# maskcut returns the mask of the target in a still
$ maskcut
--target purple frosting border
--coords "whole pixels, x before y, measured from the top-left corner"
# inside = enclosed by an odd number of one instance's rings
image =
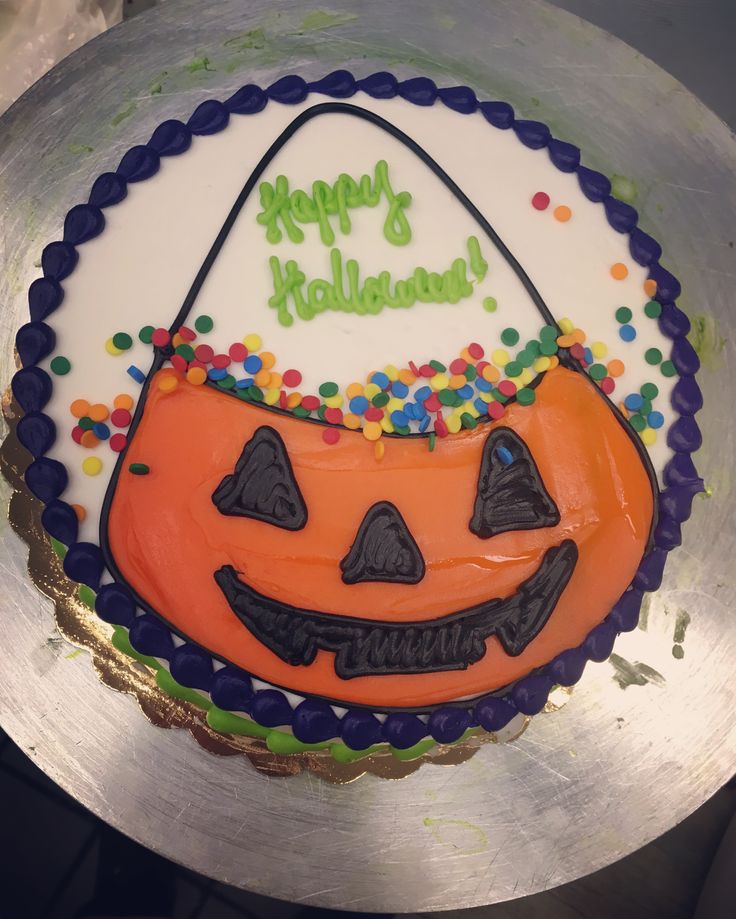
[[[285,76],[264,89],[249,83],[224,102],[212,99],[200,103],[186,123],[172,119],[159,124],[147,144],[130,147],[115,171],[102,174],[94,182],[87,203],[73,206],[65,217],[63,239],[45,246],[42,256],[43,276],[32,283],[28,293],[31,321],[19,329],[15,343],[23,365],[10,384],[24,414],[17,426],[18,438],[34,457],[24,474],[27,486],[45,505],[41,521],[49,534],[69,547],[63,563],[67,576],[97,591],[96,611],[103,620],[129,628],[130,643],[137,652],[167,660],[173,677],[184,686],[209,692],[214,703],[225,710],[244,712],[264,727],[290,726],[298,740],[312,744],[337,737],[353,750],[384,742],[404,750],[429,735],[440,744],[454,742],[471,726],[498,731],[517,714],[534,715],[542,709],[554,684],[571,685],[579,680],[588,661],[605,661],[618,634],[636,628],[643,594],[660,587],[667,553],[681,543],[681,525],[690,515],[692,498],[704,488],[690,456],[702,443],[694,416],[703,404],[695,377],[700,361],[686,337],[691,323],[676,304],[681,284],[659,264],[661,245],[639,228],[636,209],[612,196],[609,178],[580,164],[580,149],[553,136],[545,123],[518,119],[510,105],[499,101],[479,101],[470,86],[437,87],[431,79],[420,76],[401,81],[386,71],[358,79],[344,69],[311,83],[296,75]],[[672,395],[672,407],[679,416],[668,430],[667,443],[675,453],[664,469],[664,489],[658,494],[659,516],[652,547],[642,560],[632,583],[605,620],[591,631],[580,646],[563,652],[542,668],[505,689],[473,701],[432,707],[426,722],[414,711],[392,711],[382,723],[366,708],[351,709],[339,718],[327,701],[307,696],[295,709],[278,689],[255,690],[250,675],[230,665],[214,670],[212,656],[193,643],[174,647],[170,630],[152,614],[136,615],[136,605],[124,586],[115,583],[99,586],[104,564],[99,546],[78,541],[75,511],[59,498],[67,485],[66,467],[44,455],[55,441],[55,422],[42,411],[52,394],[52,379],[37,365],[55,349],[55,331],[43,321],[63,302],[62,281],[73,271],[78,260],[77,247],[101,233],[106,225],[103,210],[125,199],[128,183],[146,180],[159,170],[160,158],[186,152],[194,135],[215,134],[226,127],[232,114],[245,115],[259,113],[269,101],[296,105],[313,92],[342,100],[360,91],[379,99],[399,96],[416,105],[429,106],[437,101],[464,115],[479,111],[496,130],[513,130],[522,144],[533,149],[546,148],[553,164],[563,172],[576,172],[581,189],[590,200],[603,204],[609,224],[618,232],[628,234],[630,255],[657,284],[656,300],[661,304],[660,331],[673,342],[671,358],[680,376]]]

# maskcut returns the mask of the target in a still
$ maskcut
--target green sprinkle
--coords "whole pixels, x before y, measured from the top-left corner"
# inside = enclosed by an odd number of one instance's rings
[[[337,395],[339,389],[336,383],[329,381],[320,385],[318,391],[321,397],[328,398]]]
[[[131,463],[128,468],[131,473],[135,475],[146,475],[150,472],[150,468],[147,464],[141,463]]]
[[[639,413],[644,417],[648,416],[652,409],[652,404],[650,400],[644,399],[640,408],[639,409]]]
[[[594,363],[588,368],[588,372],[592,379],[599,381],[604,379],[607,375],[607,369],[605,365],[598,363]]]
[[[410,429],[408,425],[406,426],[397,426],[394,428],[394,432],[401,435],[407,435],[410,433]]]
[[[662,360],[663,355],[661,351],[657,347],[653,347],[646,350],[644,355],[646,362],[651,365],[655,365],[659,364]]]
[[[155,330],[153,326],[148,325],[141,328],[138,334],[140,341],[146,344],[150,344],[152,341],[152,335]]]
[[[661,303],[651,300],[645,304],[644,309],[645,315],[650,318],[655,319],[660,316],[662,310]]]
[[[445,365],[440,362],[436,360],[429,360],[429,366],[439,373],[445,373],[447,369]]]
[[[558,347],[556,341],[547,339],[548,340],[542,340],[540,347],[540,351],[541,355],[546,356],[552,356],[556,354],[558,350]]]
[[[304,418],[309,417],[310,411],[306,409],[301,406],[296,406],[292,411],[295,416],[299,418]]]
[[[84,416],[78,420],[78,424],[80,428],[85,431],[92,430],[95,422],[88,416]]]
[[[432,452],[435,447],[436,436],[434,432],[429,433],[428,443],[429,451]]]
[[[559,334],[559,330],[554,326],[550,325],[545,325],[540,331],[540,340],[543,342],[555,342]],[[543,349],[541,349],[543,354],[545,353]]]
[[[527,342],[524,350],[535,358],[540,355],[540,345],[539,341],[535,340],[531,340]]]
[[[195,330],[200,333],[207,333],[213,330],[214,323],[211,317],[207,315],[201,315],[195,319],[194,324]]]
[[[71,366],[69,359],[63,356],[55,356],[50,363],[50,369],[54,374],[62,376],[70,372]]]
[[[530,352],[526,347],[518,353],[516,357],[516,361],[522,365],[522,367],[526,368],[530,367],[533,363],[535,359],[535,355]]]
[[[671,377],[676,375],[677,371],[674,364],[670,359],[661,363],[660,368],[662,374],[666,377]]]
[[[464,373],[464,375],[469,382],[474,381],[477,377],[477,371],[475,366],[469,363]]]
[[[635,431],[640,432],[646,427],[646,421],[642,415],[637,413],[633,415],[629,418],[629,422],[631,426]]]
[[[507,376],[511,378],[520,376],[524,368],[518,360],[509,361],[505,366],[504,370]]]
[[[119,350],[125,351],[131,348],[133,343],[132,337],[128,334],[124,332],[118,332],[113,335],[112,340],[113,346]]]
[[[383,391],[376,394],[371,401],[375,407],[380,408],[386,406],[390,399],[389,393]]]
[[[466,412],[459,416],[463,427],[469,429],[475,429],[477,426],[477,420],[470,413]]]
[[[503,344],[507,346],[515,346],[519,341],[520,337],[519,332],[514,328],[510,327],[502,330],[500,338]]]
[[[263,401],[263,392],[257,385],[253,385],[248,387],[248,391],[250,398],[254,401],[259,402]]]
[[[246,401],[250,401],[250,397],[246,389],[240,388],[235,388],[235,395],[242,400]]]
[[[616,320],[620,323],[623,324],[629,323],[632,318],[632,311],[628,307],[622,306],[616,310],[615,315]]]
[[[195,352],[191,345],[187,343],[179,344],[175,349],[175,353],[183,358],[187,363],[195,359]]]
[[[640,393],[643,398],[651,401],[659,395],[659,390],[655,383],[647,382],[641,386]]]
[[[455,397],[455,392],[449,389],[443,389],[438,392],[438,398],[441,404],[447,406],[453,406],[456,400]]]
[[[236,381],[235,377],[229,374],[221,380],[217,381],[217,385],[221,388],[227,390],[233,389],[235,385]]]
[[[519,404],[526,406],[533,404],[536,398],[535,390],[525,387],[518,390],[516,397]]]
[[[320,419],[324,422],[327,408],[326,404],[321,404],[317,410],[317,414]]]
[[[488,312],[492,313],[496,311],[498,306],[496,298],[488,296],[482,302],[483,309]]]

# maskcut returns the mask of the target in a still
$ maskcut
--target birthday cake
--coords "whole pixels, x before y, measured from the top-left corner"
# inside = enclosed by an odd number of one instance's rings
[[[72,581],[110,629],[113,644],[156,669],[169,693],[197,694],[214,730],[264,737],[279,754],[325,748],[346,760],[389,748],[404,758],[541,711],[553,686],[573,686],[589,660],[605,661],[618,634],[635,628],[644,591],[656,590],[701,482],[690,457],[701,441],[694,415],[702,405],[687,318],[675,303],[681,286],[660,263],[662,248],[638,224],[638,213],[604,174],[582,165],[580,150],[500,101],[482,101],[468,86],[438,87],[431,79],[335,72],[314,83],[290,74],[264,89],[247,84],[224,102],[207,98],[187,120],[161,123],[146,143],[130,147],[114,170],[90,179],[90,198],[68,210],[61,238],[42,250],[42,274],[29,289],[30,320],[16,334],[20,362],[11,390],[22,410],[16,436],[31,454],[24,481],[43,504],[42,523]]]

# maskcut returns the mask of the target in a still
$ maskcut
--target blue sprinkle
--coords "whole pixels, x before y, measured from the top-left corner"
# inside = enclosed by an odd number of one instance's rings
[[[258,355],[252,354],[245,359],[243,364],[245,371],[251,374],[256,374],[262,369],[262,360]]]
[[[222,368],[213,368],[208,371],[208,378],[215,381],[224,379],[228,375],[226,369]]]
[[[408,394],[409,389],[407,385],[399,380],[392,382],[391,388],[392,394],[398,398],[405,398]]]
[[[647,422],[649,426],[653,429],[658,429],[662,427],[664,423],[664,417],[662,413],[658,411],[653,411],[648,414],[647,418]]]
[[[419,420],[419,416],[416,414],[415,407],[415,403],[409,402],[404,404],[404,412],[410,420]]]
[[[102,422],[98,422],[93,425],[92,430],[95,435],[101,440],[107,440],[110,436],[110,431],[109,426]]]
[[[352,398],[349,403],[349,407],[351,412],[357,415],[362,415],[368,408],[370,403],[368,399],[361,395]]]
[[[408,426],[409,418],[405,412],[400,410],[394,410],[391,414],[390,418],[392,423],[396,427],[403,427]]]
[[[637,334],[636,329],[632,326],[628,324],[623,324],[619,329],[619,334],[622,340],[626,342],[630,342],[634,340]]]
[[[426,409],[423,404],[418,402],[414,404],[414,414],[417,419],[422,419],[426,417],[428,413]]]
[[[593,363],[594,358],[591,349],[587,346],[584,350],[584,358],[585,362],[589,365]]]
[[[470,384],[466,384],[456,390],[456,394],[461,398],[465,400],[472,398],[473,394],[473,388]]]
[[[480,414],[487,414],[488,406],[484,401],[484,400],[480,398],[476,398],[474,401],[474,407],[478,410]]]
[[[624,402],[625,407],[630,411],[637,412],[641,407],[643,403],[643,397],[638,393],[633,393],[625,397]]]
[[[141,384],[145,382],[145,375],[139,368],[134,365],[130,365],[127,369],[127,373],[137,382]]]
[[[254,385],[254,378],[248,377],[243,379],[239,380],[235,383],[235,388],[240,389],[246,389],[253,385]]]
[[[416,401],[422,403],[432,395],[432,389],[428,386],[425,385],[416,390],[414,394]]]
[[[495,449],[496,455],[502,464],[506,465],[510,465],[514,460],[513,455],[510,450],[504,447],[499,447]]]
[[[427,414],[422,420],[419,425],[419,431],[424,434],[429,425],[431,420],[429,415]]]
[[[377,371],[372,374],[371,378],[371,382],[378,386],[383,390],[389,389],[390,382],[389,377],[383,372]]]
[[[492,383],[479,376],[474,382],[476,389],[483,392],[490,392],[492,388]]]

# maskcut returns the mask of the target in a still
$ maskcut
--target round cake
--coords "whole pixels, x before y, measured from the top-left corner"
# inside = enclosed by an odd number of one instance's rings
[[[11,389],[22,411],[16,436],[31,455],[24,481],[44,505],[42,523],[73,582],[110,628],[112,644],[157,670],[160,684],[173,695],[196,696],[214,730],[264,738],[279,755],[327,747],[342,762],[388,749],[405,759],[541,711],[553,686],[575,684],[588,661],[607,658],[618,633],[635,628],[644,591],[656,590],[701,482],[690,456],[702,441],[694,416],[702,404],[688,319],[675,303],[681,286],[660,263],[663,248],[639,226],[624,187],[582,164],[580,149],[500,101],[480,100],[468,86],[441,87],[421,76],[401,81],[385,71],[361,77],[339,70],[316,82],[288,75],[266,88],[247,84],[224,102],[206,98],[188,118],[167,121],[90,183],[89,199],[67,211],[61,240],[48,243],[29,293],[30,319],[16,334],[20,362]]]

